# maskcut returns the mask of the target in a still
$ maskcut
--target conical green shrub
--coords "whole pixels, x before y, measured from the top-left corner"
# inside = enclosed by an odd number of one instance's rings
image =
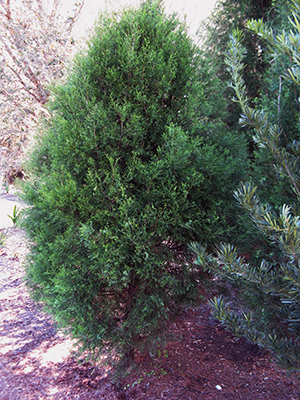
[[[173,16],[167,17],[158,3],[151,4],[146,2],[137,10],[128,10],[119,15],[102,17],[85,53],[78,56],[65,83],[54,88],[50,105],[51,118],[45,125],[39,142],[31,155],[28,167],[30,178],[24,185],[24,199],[29,205],[23,223],[32,242],[30,255],[27,265],[27,282],[34,295],[81,344],[82,348],[94,352],[112,349],[116,355],[130,355],[135,346],[152,344],[171,314],[181,303],[197,297],[197,278],[189,265],[190,255],[186,250],[188,241],[202,239],[211,243],[218,233],[214,229],[223,210],[221,194],[229,191],[218,187],[219,182],[230,182],[232,175],[239,179],[237,169],[230,171],[230,152],[200,137],[195,110],[201,96],[201,83],[197,79],[197,50],[185,32],[185,27]]]

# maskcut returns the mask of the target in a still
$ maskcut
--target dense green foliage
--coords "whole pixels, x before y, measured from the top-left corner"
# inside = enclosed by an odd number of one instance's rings
[[[206,61],[215,71],[215,75],[220,81],[220,85],[224,94],[225,106],[221,110],[223,120],[227,125],[240,131],[242,131],[238,125],[239,109],[231,101],[232,94],[227,87],[227,83],[229,76],[224,65],[225,54],[229,37],[233,29],[238,29],[245,30],[247,20],[251,19],[266,18],[271,12],[273,19],[273,9],[271,0],[218,0],[216,4],[214,11],[206,23],[204,32],[203,43]],[[243,44],[247,49],[245,64],[249,67],[244,71],[244,78],[248,88],[251,92],[250,97],[255,98],[260,90],[264,71],[266,66],[262,53],[257,51],[259,45],[259,41],[257,37],[246,31],[243,37]],[[226,109],[226,115],[223,114]]]
[[[202,240],[209,246],[227,236],[235,226],[232,192],[244,175],[245,156],[243,139],[230,134],[212,115],[206,119],[207,95],[200,79],[206,73],[201,66],[200,56],[175,16],[166,17],[160,5],[146,2],[137,10],[128,10],[119,15],[103,15],[86,52],[77,58],[65,84],[54,88],[50,108],[51,118],[45,125],[38,144],[32,154],[28,166],[29,181],[25,182],[23,199],[29,204],[23,223],[32,243],[27,269],[27,282],[34,295],[79,342],[83,348],[94,352],[108,350],[116,351],[116,355],[130,355],[135,346],[150,346],[172,313],[181,303],[197,298],[197,274],[188,266],[191,259],[186,243],[195,240]]]
[[[274,57],[268,53],[268,42],[261,37],[256,35],[260,40],[260,45],[264,52],[264,58],[270,64],[264,73],[259,92],[259,96],[256,100],[256,104],[257,110],[262,109],[268,114],[269,121],[274,124],[279,123],[282,133],[280,139],[281,145],[288,149],[289,144],[299,137],[299,87],[283,77],[290,64],[290,55],[286,54],[279,57]],[[256,147],[254,153],[254,157],[252,179],[257,187],[257,192],[261,200],[268,203],[278,210],[283,203],[288,203],[295,206],[295,200],[288,181],[284,177],[279,175],[274,168],[275,159],[266,148]],[[266,26],[272,25],[273,32],[280,32],[284,30],[288,33],[292,28],[292,24],[289,18],[289,3],[281,0],[277,0],[274,5],[274,10],[275,18],[265,22]]]
[[[229,132],[230,139],[239,137],[245,143],[247,151],[247,166],[252,178],[263,190],[264,182],[261,173],[270,169],[270,164],[266,164],[265,157],[256,157],[256,146],[252,138],[253,134],[249,128],[238,124],[240,113],[239,106],[232,101],[232,93],[227,84],[230,76],[224,64],[225,54],[230,33],[235,29],[240,29],[244,31],[242,42],[247,49],[245,60],[247,67],[243,71],[243,77],[250,92],[250,97],[255,104],[265,80],[265,74],[269,69],[268,64],[265,59],[263,48],[258,37],[245,29],[248,18],[279,19],[279,8],[275,7],[272,1],[241,0],[224,1],[220,0],[216,4],[213,14],[206,22],[202,36],[202,53],[203,63],[211,74],[210,78],[204,77],[205,86],[210,86],[208,102],[209,106],[206,110],[207,115],[213,115],[214,121],[218,119],[222,124],[222,131],[215,139],[216,143],[225,136],[223,132]],[[232,210],[231,213],[236,222],[235,229],[231,231],[231,237],[228,239],[236,244],[240,253],[248,252],[253,260],[264,250],[270,251],[270,245],[267,241],[262,239],[254,228],[242,209]],[[225,242],[228,238],[222,238]]]
[[[245,137],[247,141],[249,175],[247,179],[252,181],[257,187],[257,192],[262,201],[270,203],[277,211],[284,202],[295,206],[293,194],[287,181],[277,173],[274,167],[274,157],[265,149],[257,146],[253,139],[253,131],[249,126],[238,124],[240,116],[240,109],[238,104],[232,101],[232,91],[227,85],[230,75],[224,64],[227,45],[229,36],[233,29],[239,29],[244,32],[240,41],[247,50],[244,56],[244,62],[246,66],[241,72],[246,85],[250,105],[266,111],[272,124],[278,122],[278,109],[280,113],[280,124],[283,132],[281,140],[285,147],[297,137],[299,130],[298,118],[299,104],[298,99],[299,95],[298,90],[293,84],[283,79],[284,71],[290,61],[288,55],[279,58],[275,58],[268,54],[266,41],[246,28],[247,21],[252,18],[256,19],[261,18],[276,31],[291,29],[291,24],[288,18],[289,12],[289,5],[285,0],[265,1],[248,0],[246,1],[236,0],[232,1],[218,1],[212,15],[207,21],[203,39],[203,58],[209,70],[213,72],[213,82],[209,85],[214,88],[214,93],[220,93],[220,97],[214,96],[209,103],[214,113],[214,117],[222,121],[233,136],[241,135]],[[230,239],[238,248],[240,253],[248,252],[253,262],[259,262],[259,257],[264,253],[268,253],[271,258],[274,250],[270,240],[258,234],[241,209],[238,215],[238,228]]]
[[[300,370],[300,346],[299,342],[300,328],[299,320],[300,314],[299,292],[300,282],[300,241],[299,218],[296,208],[286,204],[281,207],[278,213],[260,200],[256,193],[256,188],[252,183],[241,184],[235,195],[240,205],[248,211],[252,220],[263,236],[273,242],[274,252],[271,260],[262,259],[259,266],[249,264],[243,258],[238,256],[236,249],[230,245],[219,246],[216,258],[206,253],[203,246],[193,245],[193,249],[197,256],[197,265],[208,266],[210,270],[233,281],[240,286],[240,298],[233,303],[233,307],[241,308],[243,299],[247,306],[242,313],[233,311],[229,303],[225,303],[222,297],[211,302],[214,315],[237,336],[244,336],[249,340],[269,349],[280,363],[291,369]],[[296,205],[300,202],[299,167],[300,143],[296,139],[287,145],[281,125],[281,114],[279,113],[277,121],[262,108],[257,110],[251,107],[242,75],[245,50],[241,43],[242,35],[241,31],[237,30],[232,34],[226,61],[232,79],[229,86],[235,91],[236,101],[242,109],[241,124],[254,128],[254,140],[258,146],[269,153],[274,169],[280,177],[289,183],[294,195]],[[268,50],[273,57],[279,58],[288,55],[290,60],[288,68],[283,71],[282,79],[290,82],[291,87],[300,85],[300,62],[298,45],[300,38],[300,0],[294,0],[290,21],[293,28],[288,33],[284,31],[278,33],[267,27],[262,20],[248,22],[248,27],[266,41]],[[295,132],[289,132],[288,138],[297,137],[298,128]],[[289,128],[293,131],[293,123]],[[267,110],[273,110],[268,105]],[[287,122],[282,123],[287,127]]]

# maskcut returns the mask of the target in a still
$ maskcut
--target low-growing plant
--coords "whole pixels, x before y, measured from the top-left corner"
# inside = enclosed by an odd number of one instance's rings
[[[13,224],[13,225],[17,225],[19,221],[21,213],[20,212],[20,208],[15,205],[14,206],[12,215],[6,215],[12,220]]]
[[[1,230],[0,233],[0,249],[4,247],[5,247],[5,243],[7,236],[7,234],[6,230]]]
[[[2,186],[7,194],[9,193],[9,184],[7,180],[7,179],[4,178],[3,183],[2,181]]]

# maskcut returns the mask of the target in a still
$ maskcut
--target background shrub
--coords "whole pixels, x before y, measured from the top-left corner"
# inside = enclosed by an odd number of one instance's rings
[[[240,206],[246,209],[252,221],[262,237],[269,240],[275,250],[261,254],[259,265],[249,262],[239,255],[235,247],[231,245],[218,246],[217,257],[211,257],[202,246],[194,244],[192,248],[197,256],[196,264],[207,267],[216,274],[231,280],[239,286],[238,295],[226,303],[222,297],[215,298],[211,303],[214,316],[236,335],[245,337],[249,340],[269,350],[280,364],[292,370],[299,371],[300,349],[299,341],[300,329],[300,312],[299,293],[300,272],[299,268],[300,250],[299,209],[300,192],[299,181],[299,141],[293,138],[297,137],[298,127],[292,123],[296,118],[296,112],[290,124],[291,130],[287,136],[281,126],[287,128],[287,121],[279,115],[275,124],[271,106],[256,110],[251,107],[242,75],[244,64],[245,49],[242,44],[242,32],[237,30],[232,33],[226,60],[231,77],[230,87],[235,91],[236,101],[242,109],[241,123],[254,129],[254,140],[265,153],[270,155],[269,160],[273,163],[272,167],[281,179],[279,184],[275,182],[276,193],[280,193],[282,187],[281,182],[289,184],[292,202],[281,206],[279,211],[262,201],[256,193],[258,189],[250,182],[241,185],[234,194]],[[290,21],[292,28],[288,33],[284,31],[276,33],[261,20],[248,21],[248,28],[263,38],[273,59],[289,58],[290,62],[281,78],[290,83],[287,99],[293,104],[293,96],[289,95],[291,86],[300,86],[300,67],[298,42],[300,37],[300,0],[293,0],[290,11]],[[271,204],[277,203],[273,193],[269,193]],[[287,143],[288,138],[293,141]]]

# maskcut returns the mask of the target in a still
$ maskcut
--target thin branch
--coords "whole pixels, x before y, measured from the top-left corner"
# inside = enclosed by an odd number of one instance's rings
[[[280,111],[281,99],[282,83],[282,77],[280,74],[279,79],[279,87],[278,102],[278,112],[277,119],[279,125]]]
[[[75,23],[79,17],[80,14],[83,7],[85,3],[85,0],[82,0],[80,6],[74,14],[67,22],[69,26],[66,29],[69,31],[71,31]]]
[[[7,66],[18,79],[19,81],[22,85],[24,90],[29,94],[36,100],[40,103],[41,103],[40,99],[37,97],[35,93],[30,91],[30,90],[26,84],[23,80],[19,73],[15,70],[9,65],[7,63]]]
[[[59,3],[60,5],[60,0],[54,0],[53,3],[52,9],[51,13],[49,17],[50,22],[54,22],[58,9]]]
[[[11,20],[12,19],[11,14],[10,0],[6,0],[6,6],[5,6],[2,4],[1,4],[5,12],[6,13],[0,12],[1,15],[6,16],[4,17],[8,20]]]
[[[23,72],[26,78],[30,80],[34,85],[37,89],[39,95],[33,95],[32,92],[29,92],[34,98],[40,102],[40,103],[45,104],[49,96],[49,94],[43,87],[32,70],[31,69],[27,61],[24,58],[23,62],[25,66],[25,70],[13,53],[9,47],[1,37],[0,38],[0,39],[3,44],[5,48],[5,49],[13,61]],[[10,68],[15,74],[18,78],[24,87],[27,87],[24,84],[23,80],[20,76],[15,70],[10,67]]]

